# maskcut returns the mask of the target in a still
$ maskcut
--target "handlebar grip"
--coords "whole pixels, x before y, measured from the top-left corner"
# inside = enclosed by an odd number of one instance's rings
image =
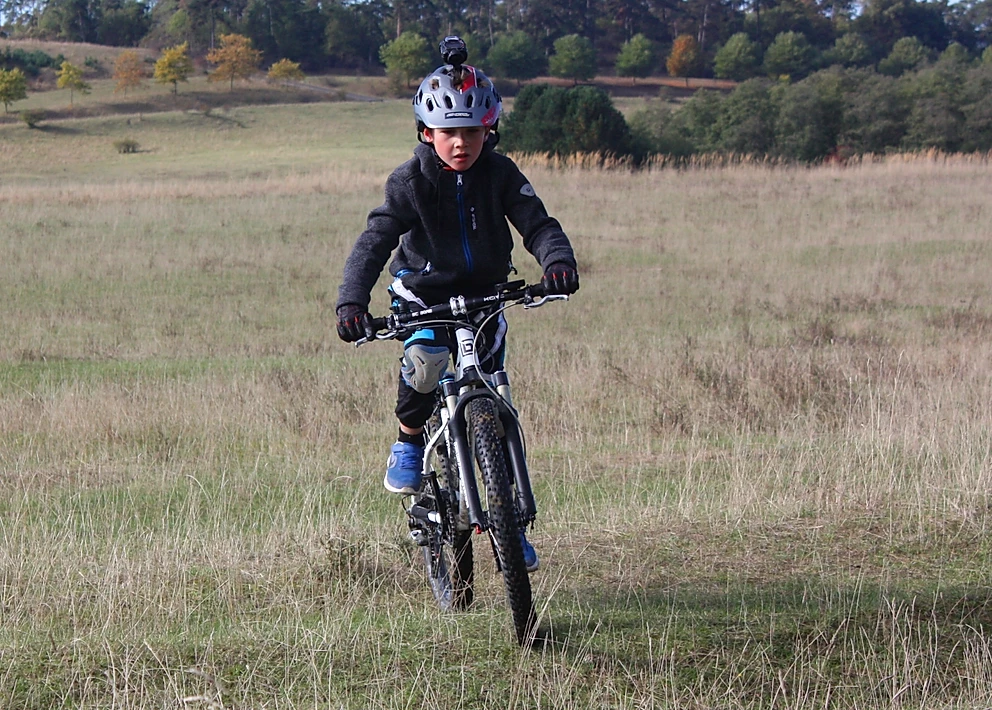
[[[527,292],[531,297],[542,297],[547,295],[545,288],[543,283],[539,282],[534,284],[525,287]]]
[[[387,328],[387,323],[388,317],[381,317],[377,318],[370,318],[366,324],[366,333],[369,338],[374,337],[376,333]]]

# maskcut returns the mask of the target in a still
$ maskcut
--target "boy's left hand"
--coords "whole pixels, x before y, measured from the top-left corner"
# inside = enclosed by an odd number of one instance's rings
[[[355,342],[367,336],[367,329],[371,317],[365,308],[356,304],[344,304],[337,309],[337,333],[344,342]]]
[[[579,288],[579,278],[577,270],[569,264],[563,262],[559,262],[551,265],[546,269],[542,281],[546,295],[568,295],[576,292]]]

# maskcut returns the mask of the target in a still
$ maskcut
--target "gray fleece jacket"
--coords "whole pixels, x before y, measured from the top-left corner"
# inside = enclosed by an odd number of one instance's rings
[[[543,269],[559,261],[576,266],[573,250],[557,219],[550,217],[531,185],[512,160],[494,151],[488,143],[476,163],[467,171],[459,173],[443,167],[431,146],[422,144],[415,149],[414,157],[395,170],[386,181],[384,204],[369,213],[366,229],[358,238],[346,262],[336,305],[353,304],[368,308],[371,291],[391,254],[390,273],[429,305],[441,302],[454,295],[479,295],[506,281],[511,271],[513,239],[507,221],[523,236],[523,247],[535,257]]]

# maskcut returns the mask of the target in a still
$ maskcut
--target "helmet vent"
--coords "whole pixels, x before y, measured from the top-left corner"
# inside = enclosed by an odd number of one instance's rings
[[[428,110],[429,111],[433,111],[434,109],[434,103],[431,98],[427,98],[425,103]]]
[[[445,106],[449,109],[453,109],[454,108],[454,104],[450,96],[446,95],[444,97],[444,102]]]
[[[472,107],[474,103],[474,95],[470,93],[466,97],[465,102],[466,108],[472,108]]]
[[[439,79],[435,77],[431,79],[430,86],[432,90],[436,90],[439,88],[440,84]]]
[[[484,104],[487,109],[492,107],[492,103],[490,97],[486,97],[484,103]]]

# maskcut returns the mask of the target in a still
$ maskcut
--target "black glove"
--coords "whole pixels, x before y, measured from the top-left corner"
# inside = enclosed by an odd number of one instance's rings
[[[337,321],[337,334],[344,342],[354,342],[367,337],[366,329],[372,317],[364,307],[354,304],[344,304],[336,309]]]
[[[579,289],[579,278],[577,270],[569,264],[562,262],[556,262],[548,267],[545,271],[542,282],[546,295],[566,295],[574,293]]]

